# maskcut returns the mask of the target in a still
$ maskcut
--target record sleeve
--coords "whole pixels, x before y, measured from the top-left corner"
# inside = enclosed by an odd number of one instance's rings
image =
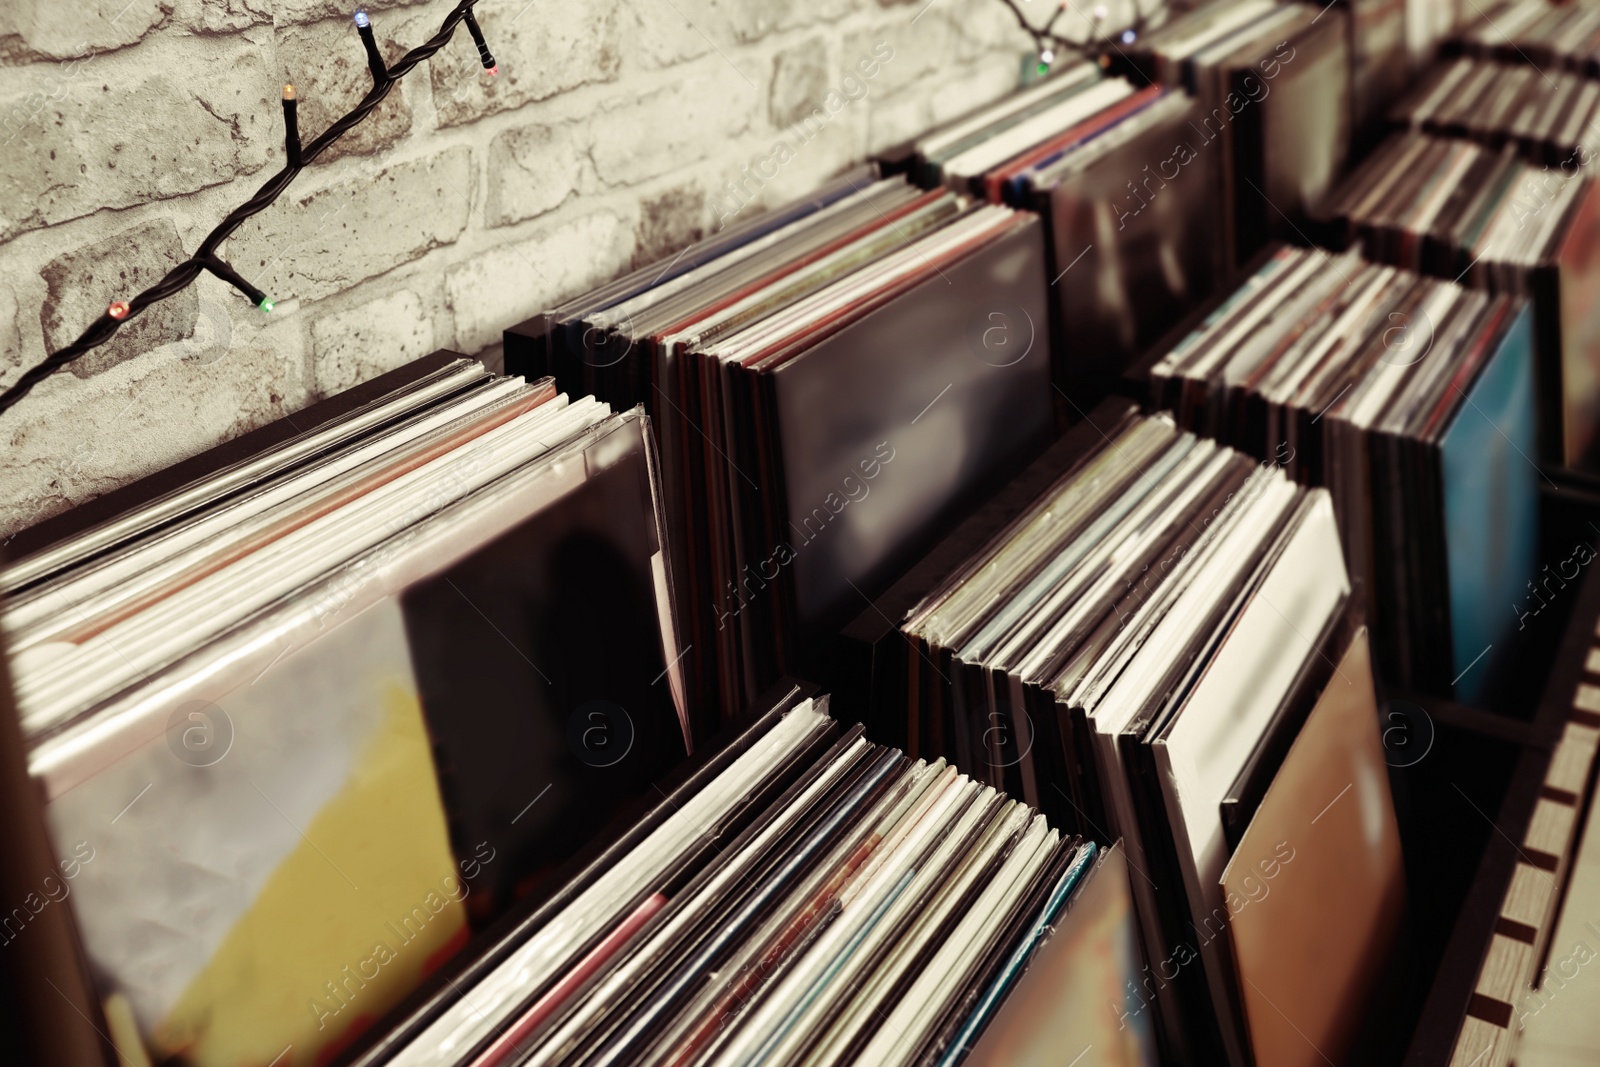
[[[1228,926],[1255,1061],[1291,1065],[1344,1060],[1354,1047],[1399,935],[1405,904],[1405,886],[1399,840],[1378,726],[1366,632],[1357,634],[1266,795],[1220,882],[1231,920]]]

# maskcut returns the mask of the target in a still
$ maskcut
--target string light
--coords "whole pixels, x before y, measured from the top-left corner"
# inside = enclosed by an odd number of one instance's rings
[[[302,147],[297,120],[297,92],[293,84],[284,84],[282,97],[285,125],[286,166],[263,184],[251,198],[224,217],[206,237],[193,257],[172,268],[159,282],[126,301],[114,302],[72,343],[25,372],[0,395],[0,414],[12,407],[48,376],[111,339],[123,324],[153,304],[170,298],[190,286],[205,271],[232,285],[263,313],[273,312],[276,302],[243,278],[216,255],[216,250],[247,220],[272,205],[302,170],[337,140],[367,118],[397,82],[447,45],[459,23],[466,22],[484,67],[493,75],[498,69],[471,11],[478,0],[459,0],[434,36],[405,54],[390,68],[385,65],[377,49],[370,18],[364,8],[356,11],[353,19],[367,52],[375,82],[354,109]]]
[[[369,18],[364,10],[358,10],[355,14],[355,23],[366,53],[369,67],[375,87],[384,84],[388,77],[387,70],[376,40]]]
[[[470,9],[466,14],[464,20],[477,49],[483,68],[492,75],[497,74],[498,70],[497,64],[487,45],[481,30]]]
[[[1089,15],[1083,15],[1080,9],[1073,8],[1069,0],[1061,0],[1043,26],[1036,26],[1028,21],[1016,0],[1001,0],[1013,13],[1020,28],[1034,38],[1037,60],[1036,71],[1041,76],[1049,72],[1058,51],[1072,53],[1086,59],[1098,60],[1101,67],[1110,67],[1109,53],[1118,48],[1118,43],[1131,44],[1145,31],[1147,18],[1139,0],[1133,0],[1133,22],[1113,34],[1100,36],[1100,26],[1110,17],[1107,5],[1099,4],[1092,8]],[[1088,39],[1074,40],[1055,32],[1057,23],[1069,9],[1078,12],[1081,19],[1090,23]]]
[[[289,167],[296,169],[301,168],[301,142],[298,128],[297,109],[297,94],[293,84],[284,84],[282,98],[285,126],[286,159]]]

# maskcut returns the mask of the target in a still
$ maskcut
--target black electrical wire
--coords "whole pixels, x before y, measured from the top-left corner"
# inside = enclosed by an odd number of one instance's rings
[[[270,306],[270,301],[216,256],[216,249],[248,219],[268,208],[306,167],[339,138],[366,119],[399,80],[444,47],[459,24],[468,19],[477,0],[461,0],[445,19],[437,35],[405,54],[393,67],[383,68],[380,57],[372,65],[375,83],[354,109],[301,149],[297,160],[292,151],[285,167],[266,181],[251,198],[228,214],[207,236],[193,256],[170,270],[161,280],[125,302],[114,303],[73,342],[30,369],[0,395],[0,415],[13,406],[48,376],[109,340],[121,326],[152,305],[172,297],[192,284],[204,270],[232,283],[258,306]],[[478,32],[473,34],[485,69],[494,70],[494,63]],[[372,34],[370,28],[360,25],[367,20],[364,10],[355,21],[364,41]],[[375,44],[368,46],[369,60],[377,56]],[[286,103],[293,102],[292,91],[286,89]]]

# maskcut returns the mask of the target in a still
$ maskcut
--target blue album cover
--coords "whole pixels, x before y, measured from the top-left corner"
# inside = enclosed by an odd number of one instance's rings
[[[1515,608],[1526,600],[1527,585],[1538,572],[1538,472],[1532,361],[1532,316],[1526,304],[1516,313],[1499,346],[1473,384],[1440,443],[1455,696],[1463,703],[1480,702],[1494,673],[1490,668],[1511,648],[1520,623]]]

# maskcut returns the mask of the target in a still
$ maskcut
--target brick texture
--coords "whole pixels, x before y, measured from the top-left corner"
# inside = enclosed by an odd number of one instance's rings
[[[1009,89],[1028,43],[997,0],[581,0],[508,0],[480,5],[480,18],[501,71],[486,75],[465,31],[391,92],[371,119],[339,142],[267,211],[243,224],[224,245],[223,255],[279,303],[268,316],[210,277],[146,314],[0,418],[0,542],[10,532],[440,346],[472,353],[495,350],[503,328],[620,272],[678,250],[733,218],[803,193],[868,154]],[[126,298],[191,253],[208,231],[283,165],[280,86],[291,80],[299,89],[301,131],[308,140],[351,107],[371,84],[347,0],[8,0],[0,6],[0,385],[77,336],[111,300]],[[435,33],[450,0],[364,0],[389,61]],[[757,186],[748,177],[784,141],[793,160]],[[822,132],[801,136],[795,126],[829,103],[836,107]],[[865,77],[860,65],[882,41],[894,54]]]

